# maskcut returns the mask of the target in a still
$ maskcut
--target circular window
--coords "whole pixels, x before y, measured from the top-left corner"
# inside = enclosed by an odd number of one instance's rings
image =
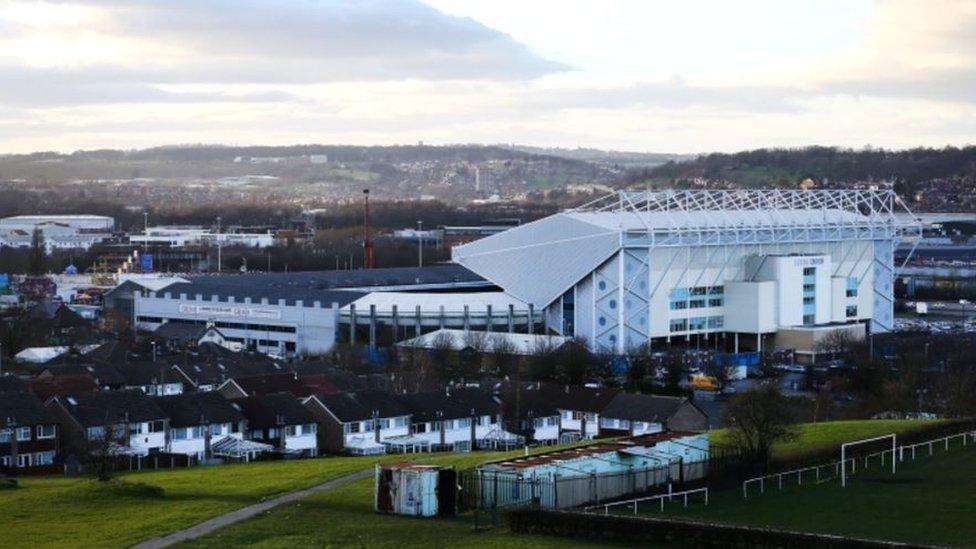
[[[615,300],[611,299],[609,302],[609,306],[611,309],[615,309],[617,307],[617,303]]]
[[[599,290],[605,290],[606,286],[606,284],[604,281],[600,281],[599,280],[598,285]]]
[[[616,335],[610,335],[609,337],[609,341],[612,343],[616,343],[617,337],[616,339]]]
[[[647,318],[643,316],[641,316],[639,320],[639,322],[642,326],[643,325],[647,323]]]
[[[598,319],[598,322],[600,326],[605,326],[606,324],[606,318],[602,316],[601,315]]]

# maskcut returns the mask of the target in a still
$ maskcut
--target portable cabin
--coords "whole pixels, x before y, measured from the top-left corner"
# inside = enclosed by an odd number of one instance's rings
[[[392,463],[394,464],[377,465],[375,471],[375,512],[420,517],[455,516],[457,511],[457,474],[453,467],[447,467],[414,463]]]

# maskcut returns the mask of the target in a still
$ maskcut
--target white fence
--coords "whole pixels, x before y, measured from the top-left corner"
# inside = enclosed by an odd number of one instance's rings
[[[914,444],[903,445],[896,448],[873,453],[857,458],[846,459],[842,462],[846,468],[850,463],[851,473],[856,473],[858,461],[862,460],[864,470],[869,467],[871,459],[880,458],[880,463],[883,468],[886,462],[886,454],[897,454],[897,461],[905,461],[905,454],[910,451],[912,461],[916,459],[918,449],[927,449],[929,456],[933,455],[935,446],[944,446],[945,451],[949,451],[951,441],[961,438],[962,446],[966,446],[969,442],[976,442],[976,430],[964,432]],[[795,478],[798,485],[802,485],[804,478],[809,478],[812,471],[815,484],[826,482],[841,475],[842,461],[835,461],[829,463],[766,475],[745,480],[742,485],[743,497],[748,499],[748,490],[750,485],[758,484],[760,493],[764,493],[767,481],[774,482],[778,488],[782,490],[784,477],[788,482]],[[822,474],[823,469],[833,473],[833,476]]]
[[[667,493],[604,504],[592,506],[584,508],[584,512],[592,512],[602,508],[604,514],[609,514],[610,508],[627,506],[631,507],[634,515],[638,515],[638,507],[640,503],[660,501],[660,509],[663,513],[665,506],[665,501],[672,502],[674,498],[682,498],[684,507],[687,507],[689,502],[689,496],[700,493],[704,494],[704,503],[707,507],[709,500],[709,492],[708,487],[678,492],[671,492],[671,484],[669,484]]]

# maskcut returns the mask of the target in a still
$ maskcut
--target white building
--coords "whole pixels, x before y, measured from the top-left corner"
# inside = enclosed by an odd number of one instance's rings
[[[76,215],[65,215],[31,216],[17,216],[0,219],[0,245],[19,248],[30,248],[35,229],[39,229],[44,238],[46,251],[50,253],[56,250],[77,249],[87,249],[111,237],[114,230],[114,219],[106,216]]]
[[[702,345],[725,345],[728,350],[761,350],[764,339],[773,339],[780,330],[802,326],[828,331],[837,326],[856,323],[875,332],[889,331],[893,324],[893,248],[903,237],[920,235],[920,224],[911,216],[895,216],[896,210],[908,211],[891,191],[695,191],[623,192],[453,249],[454,260],[501,287],[505,292],[545,312],[546,326],[555,333],[583,338],[593,349],[619,353],[644,345],[664,345],[676,339]]]
[[[129,236],[130,243],[137,245],[168,245],[175,248],[184,247],[195,244],[206,245],[218,245],[232,247],[266,248],[274,245],[274,235],[270,233],[251,233],[215,232],[211,230],[197,227],[151,227],[142,234],[133,234]]]

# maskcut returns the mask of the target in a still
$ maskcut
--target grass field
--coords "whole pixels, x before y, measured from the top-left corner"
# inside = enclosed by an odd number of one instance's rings
[[[845,442],[891,433],[901,434],[928,426],[938,425],[941,421],[923,420],[858,420],[801,424],[799,430],[799,435],[796,440],[775,445],[773,451],[773,457],[786,459],[796,457],[800,455],[838,448]],[[729,440],[727,429],[718,429],[711,432],[711,443],[716,444],[727,444]]]
[[[738,490],[713,493],[707,508],[696,500],[685,510],[678,501],[670,504],[665,511],[676,516],[712,522],[723,522],[900,542],[963,546],[976,546],[976,447],[972,442],[965,449],[957,439],[948,454],[937,445],[932,458],[920,451],[916,461],[907,460],[899,464],[899,472],[894,476],[875,459],[867,471],[861,469],[851,479],[848,488],[841,488],[836,478],[815,486],[810,477],[799,487],[794,479],[785,480],[782,492],[769,483],[764,495],[753,489],[746,500]],[[658,503],[640,508],[649,515],[660,516]]]
[[[0,491],[0,523],[3,527],[3,540],[0,547],[43,546],[100,547],[121,547],[187,527],[207,519],[280,494],[313,485],[373,466],[378,460],[376,456],[327,458],[242,464],[130,473],[120,477],[126,482],[123,487],[97,482],[85,477],[22,478],[18,489]],[[454,463],[465,468],[487,460],[514,455],[520,452],[480,452],[471,454],[410,455],[406,458]],[[162,496],[149,489],[139,489],[139,483],[164,489]],[[405,456],[385,455],[383,461],[402,460]]]
[[[497,549],[530,547],[544,549],[554,547],[621,547],[617,545],[585,543],[572,539],[555,537],[516,535],[504,527],[474,530],[474,518],[469,515],[454,519],[428,519],[375,514],[373,510],[373,479],[366,479],[329,492],[315,495],[296,503],[282,506],[260,516],[220,530],[215,533],[184,545],[188,546],[223,548],[243,545],[268,548],[303,547],[421,548],[441,547],[449,544],[458,547],[488,547]],[[430,462],[467,467],[480,463],[485,458],[477,455],[436,457]]]
[[[374,457],[346,457],[132,473],[122,476],[128,487],[137,482],[164,489],[161,496],[151,490],[111,487],[85,478],[22,478],[20,489],[0,491],[0,522],[3,526],[3,547],[31,546],[120,547],[184,528],[239,507],[370,467],[378,460]],[[366,480],[302,500],[220,531],[197,542],[201,545],[252,544],[271,546],[339,546],[403,547],[436,544],[450,538],[475,546],[500,547],[530,544],[541,547],[566,545],[568,540],[553,538],[531,538],[509,535],[504,528],[474,533],[471,518],[432,521],[375,515],[372,511],[372,480]],[[789,455],[837,445],[842,441],[918,427],[919,422],[873,421],[805,425],[800,440],[775,448],[776,455]],[[422,459],[437,463],[450,463],[462,468],[519,453],[481,453],[413,455],[407,459]],[[713,437],[720,442],[727,435],[718,430]],[[383,456],[383,460],[404,459],[400,456]]]

